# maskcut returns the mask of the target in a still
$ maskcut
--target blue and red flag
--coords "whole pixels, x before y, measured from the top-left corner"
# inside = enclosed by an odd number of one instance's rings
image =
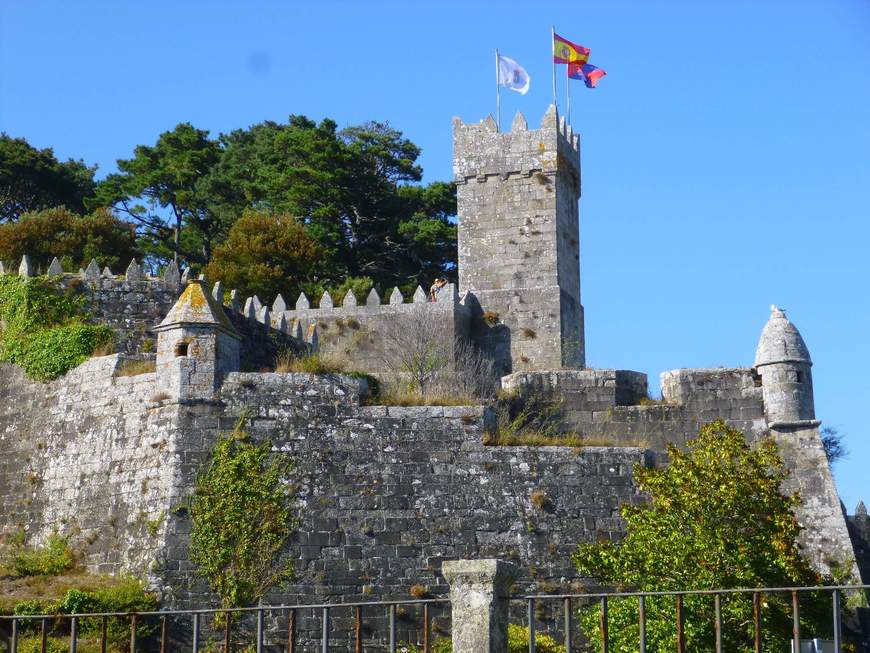
[[[599,80],[606,75],[605,71],[591,64],[578,62],[569,62],[567,72],[569,78],[575,79],[583,81],[588,88],[594,88]]]

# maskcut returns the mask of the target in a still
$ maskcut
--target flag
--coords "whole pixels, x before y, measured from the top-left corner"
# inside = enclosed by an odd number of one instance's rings
[[[590,49],[580,45],[571,42],[553,33],[553,62],[564,64],[575,62],[583,63],[587,62],[590,54]]]
[[[568,77],[573,79],[582,80],[588,88],[594,88],[599,80],[606,75],[605,71],[593,65],[586,63],[581,63],[573,62],[568,64]]]
[[[498,66],[498,81],[499,85],[504,86],[521,94],[526,94],[529,89],[530,82],[530,78],[525,69],[514,60],[508,57],[499,54],[497,62]]]

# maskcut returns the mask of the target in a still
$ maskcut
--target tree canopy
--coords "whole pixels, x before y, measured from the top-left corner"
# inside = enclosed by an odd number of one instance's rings
[[[280,293],[289,302],[294,302],[300,291],[312,280],[313,272],[322,254],[322,248],[305,230],[303,225],[295,218],[286,214],[275,214],[262,211],[248,210],[231,226],[228,239],[214,251],[213,259],[205,269],[206,276],[213,279],[219,279],[228,287],[236,288],[247,296],[257,294],[267,303]]]
[[[161,259],[176,252],[183,261],[199,266],[210,263],[215,249],[229,237],[232,226],[246,210],[293,215],[321,249],[309,279],[325,287],[339,283],[348,277],[370,277],[380,287],[428,285],[433,277],[451,273],[456,263],[456,228],[450,219],[456,212],[455,186],[442,182],[421,185],[420,148],[386,123],[372,122],[338,131],[336,123],[327,119],[317,123],[303,116],[291,116],[286,123],[267,121],[213,138],[186,122],[159,136],[155,146],[136,146],[133,158],[118,161],[120,171],[101,182],[90,206],[109,205],[138,222],[149,253]],[[270,289],[263,287],[259,292],[269,295]]]
[[[98,209],[87,215],[79,215],[63,207],[22,214],[18,222],[0,225],[0,260],[17,263],[27,253],[35,265],[45,271],[54,257],[58,257],[66,270],[74,270],[85,267],[93,257],[101,267],[107,266],[118,272],[123,271],[133,258],[140,257],[134,225],[120,220],[107,209]]]
[[[802,556],[796,542],[801,530],[793,512],[801,497],[783,495],[779,489],[787,474],[773,441],[768,439],[751,448],[741,433],[719,421],[702,427],[698,438],[689,442],[686,452],[669,445],[670,466],[653,469],[635,467],[637,487],[650,495],[647,503],[622,506],[621,513],[627,525],[627,536],[619,543],[605,541],[581,545],[573,558],[580,573],[608,586],[634,591],[803,586],[817,585],[824,581]],[[722,604],[726,650],[745,651],[752,650],[752,597],[729,594]],[[714,635],[713,598],[689,596],[685,600],[687,651],[711,651]],[[763,598],[764,650],[788,650],[791,629],[790,596],[770,594]],[[670,597],[647,597],[648,650],[671,650],[674,645],[674,600]],[[637,600],[614,600],[610,607],[611,650],[621,653],[638,650]],[[801,607],[805,631],[821,637],[829,630],[828,598],[805,593]],[[600,638],[597,607],[582,614],[587,634]]]
[[[33,147],[24,138],[13,138],[3,132],[0,136],[0,223],[17,221],[22,214],[62,205],[75,212],[84,212],[85,200],[93,195],[95,190],[94,176],[97,166],[90,167],[81,161],[69,160],[63,163],[56,158],[51,148],[39,149]]]
[[[228,275],[241,274],[238,266],[266,252],[271,271],[251,272],[237,283],[248,291],[270,297],[276,290],[293,295],[300,286],[315,294],[325,288],[376,286],[383,291],[395,285],[411,293],[418,284],[427,287],[435,277],[456,274],[456,187],[450,182],[421,183],[420,148],[388,123],[372,121],[340,130],[333,120],[313,121],[302,115],[291,115],[286,122],[267,121],[216,136],[185,122],[159,135],[154,143],[136,145],[130,157],[117,160],[118,171],[95,184],[94,169],[79,161],[58,162],[50,149],[37,150],[22,139],[0,136],[0,222],[17,222],[23,214],[65,206],[68,213],[47,213],[7,239],[32,244],[32,234],[39,232],[60,238],[56,225],[69,223],[68,215],[95,211],[77,227],[94,226],[100,232],[66,247],[69,261],[127,255],[126,246],[116,255],[114,242],[105,237],[105,214],[96,211],[104,208],[135,225],[138,248],[153,267],[175,258],[183,265],[206,268],[228,285],[235,285]],[[267,215],[279,216],[268,227],[271,234],[279,223],[288,258],[259,239],[259,244],[243,245],[240,240],[254,221],[265,227]],[[311,242],[318,248],[310,266],[301,266],[300,253],[313,253]],[[248,217],[232,237],[234,225],[252,210],[260,217]],[[294,277],[280,284],[274,275],[280,270]],[[104,241],[105,251],[96,253],[90,244]],[[290,228],[287,215],[295,218],[302,229]],[[42,257],[46,246],[26,252]]]

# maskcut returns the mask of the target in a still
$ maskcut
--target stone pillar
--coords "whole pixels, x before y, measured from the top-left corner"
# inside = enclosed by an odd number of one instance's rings
[[[452,633],[453,653],[507,653],[508,601],[510,589],[519,572],[515,565],[495,559],[443,561],[442,574],[450,585],[450,599],[452,607]]]

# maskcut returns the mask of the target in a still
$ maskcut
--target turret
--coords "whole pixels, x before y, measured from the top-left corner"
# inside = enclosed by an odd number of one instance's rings
[[[226,373],[240,370],[240,337],[220,305],[207,290],[202,281],[191,281],[160,325],[154,329],[158,333],[157,344],[157,381],[161,390],[169,393],[171,398],[178,401],[212,399]]]
[[[819,425],[815,418],[811,369],[812,363],[808,349],[798,330],[788,319],[782,309],[772,306],[771,315],[761,334],[756,353],[754,368],[761,379],[766,416],[769,427],[809,427]]]

